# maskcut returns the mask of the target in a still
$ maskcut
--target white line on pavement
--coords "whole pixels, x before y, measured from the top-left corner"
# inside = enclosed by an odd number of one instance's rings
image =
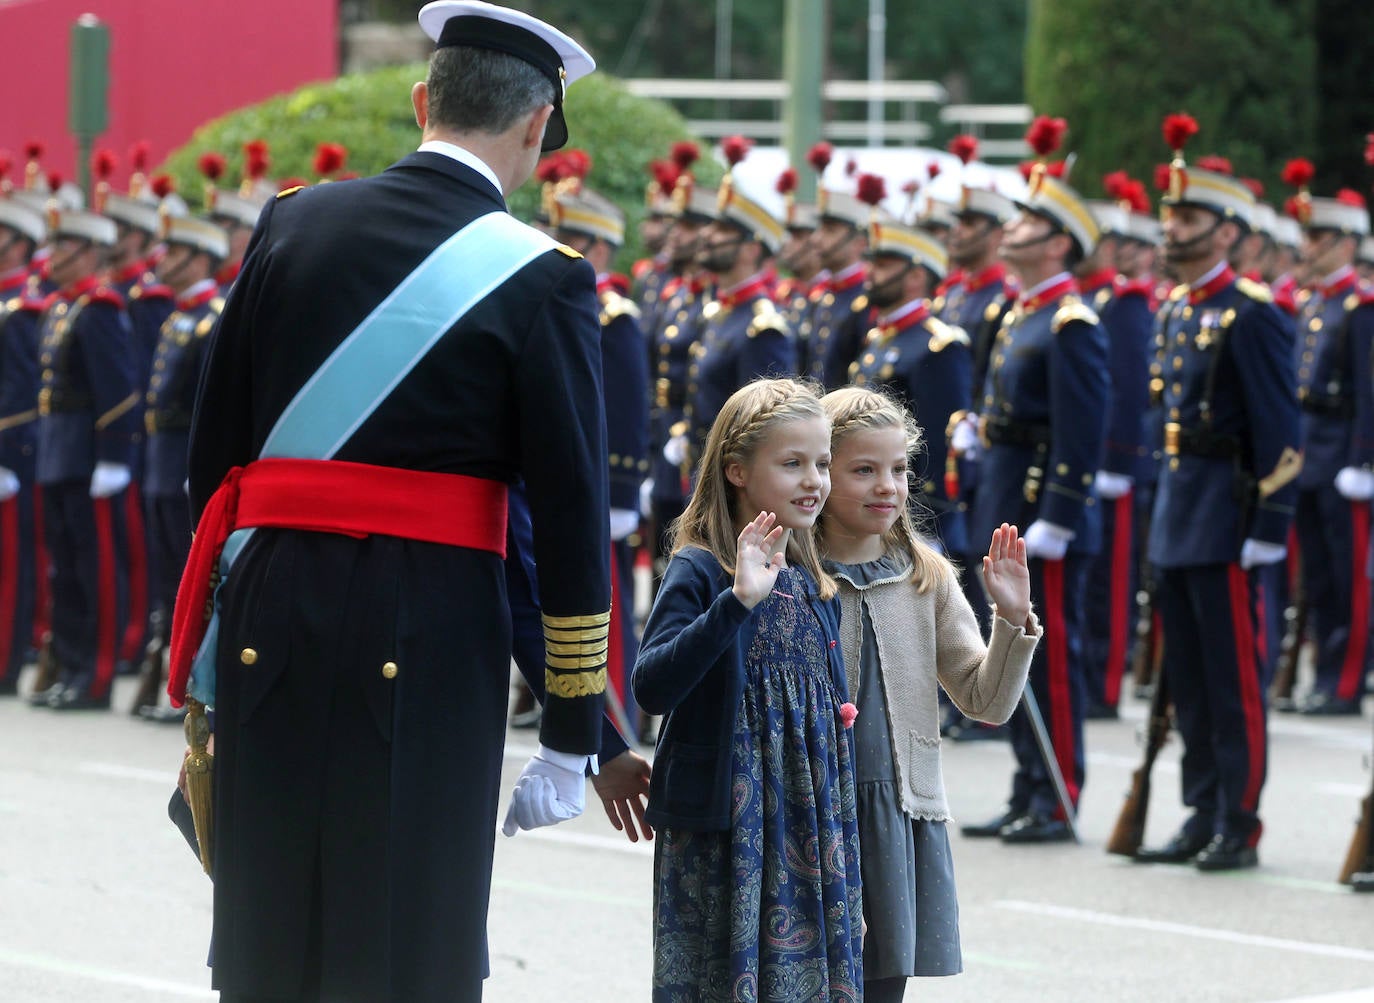
[[[1113,914],[1016,900],[1001,900],[993,903],[994,907],[1052,918],[1092,923],[1101,926],[1111,926],[1208,939],[1247,946],[1277,949],[1328,957],[1374,963],[1374,951],[1340,946],[1241,933],[1236,931],[1139,918],[1125,917]]]
[[[1293,998],[1279,1001],[1273,1001],[1273,1003],[1374,1003],[1374,986],[1369,988]]]
[[[0,966],[38,970],[60,975],[72,976],[98,982],[172,995],[204,1000],[215,1000],[219,994],[205,987],[128,974],[42,955],[24,953],[0,947]]]

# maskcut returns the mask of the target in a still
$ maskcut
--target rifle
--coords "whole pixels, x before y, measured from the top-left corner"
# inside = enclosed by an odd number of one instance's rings
[[[1275,672],[1270,695],[1271,705],[1278,709],[1291,708],[1292,696],[1303,639],[1306,632],[1308,616],[1308,604],[1300,576],[1294,588],[1293,601],[1284,611],[1285,629],[1280,645],[1280,650],[1275,662]]]
[[[1374,891],[1374,780],[1372,780],[1370,793],[1363,799],[1357,826],[1338,879],[1339,883],[1349,885],[1358,891]]]
[[[1154,629],[1153,593],[1149,587],[1141,587],[1136,594],[1138,615],[1134,627],[1134,643],[1131,653],[1131,675],[1136,692],[1143,695],[1143,691],[1147,688],[1154,672],[1156,657],[1156,633]]]
[[[1170,732],[1170,706],[1166,674],[1162,665],[1154,672],[1154,682],[1146,730],[1146,737],[1143,761],[1133,774],[1131,786],[1106,846],[1107,853],[1134,857],[1143,841],[1149,802],[1151,773],[1155,761]]]

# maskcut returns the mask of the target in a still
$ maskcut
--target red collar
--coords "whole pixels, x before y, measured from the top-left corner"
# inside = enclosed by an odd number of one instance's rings
[[[176,309],[183,312],[193,310],[207,303],[220,293],[217,285],[213,285],[199,293],[187,298],[177,297],[176,302]]]
[[[0,293],[7,293],[19,289],[25,285],[28,277],[27,269],[21,268],[8,276],[0,279]]]
[[[825,286],[828,292],[835,293],[847,292],[862,285],[866,279],[867,269],[861,264],[855,266],[855,271],[851,274],[830,278]]]
[[[1006,274],[1006,265],[999,261],[968,277],[963,281],[966,292],[972,293],[998,282],[1005,282]]]
[[[215,276],[217,283],[221,286],[225,286],[232,285],[237,279],[241,271],[242,265],[242,261],[236,262],[224,265]]]
[[[771,277],[770,273],[761,273],[728,291],[721,291],[716,298],[722,309],[731,309],[735,306],[755,299],[761,295],[767,295]]]
[[[1017,306],[1024,313],[1031,313],[1076,291],[1077,284],[1072,276],[1065,276],[1062,280],[1028,298],[1018,300]]]
[[[1117,274],[1114,269],[1108,267],[1101,269],[1082,279],[1078,283],[1080,292],[1086,295],[1094,293],[1103,288],[1112,286]]]
[[[1190,304],[1195,305],[1208,299],[1215,295],[1235,281],[1236,276],[1234,271],[1228,263],[1218,274],[1203,286],[1195,288],[1184,286],[1189,289],[1188,297]]]
[[[89,275],[52,295],[58,300],[72,302],[95,289],[101,283],[98,275]]]
[[[141,259],[137,259],[126,266],[113,276],[112,281],[117,284],[132,283],[140,279],[148,269],[148,261]]]
[[[1324,298],[1329,299],[1340,297],[1354,289],[1358,277],[1353,268],[1344,272],[1340,277],[1330,284],[1317,283],[1316,289]]]
[[[950,271],[942,282],[940,282],[935,291],[936,296],[946,295],[949,291],[960,284],[965,282],[967,278],[967,273],[962,269],[957,268]]]
[[[900,308],[892,314],[880,319],[877,329],[881,338],[886,339],[925,321],[930,315],[930,304],[928,300],[921,299]]]

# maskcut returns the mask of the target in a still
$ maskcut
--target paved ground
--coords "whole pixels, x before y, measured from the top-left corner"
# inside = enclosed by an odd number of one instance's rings
[[[981,1001],[1374,1001],[1374,896],[1357,896],[1333,882],[1351,835],[1358,801],[1369,787],[1370,718],[1315,722],[1279,716],[1272,721],[1271,775],[1263,800],[1267,826],[1260,870],[1235,876],[1204,876],[1187,869],[1146,868],[1106,855],[1102,849],[1138,755],[1136,735],[1145,708],[1131,703],[1125,720],[1088,725],[1089,773],[1081,823],[1086,845],[1015,849],[954,838],[966,972],[958,978],[914,983],[906,998]],[[211,886],[164,815],[183,745],[178,730],[136,722],[120,714],[58,716],[0,700],[0,1002],[9,1003],[116,1003],[214,999],[202,961],[209,928]],[[486,997],[497,1003],[647,1001],[650,971],[649,902],[651,851],[614,834],[598,811],[563,827],[499,842],[490,927],[494,966]],[[947,745],[945,769],[953,810],[962,819],[980,819],[999,808],[1009,775],[1010,754],[1005,744]],[[1149,837],[1159,842],[1179,823],[1176,743],[1169,746],[1157,769]],[[507,780],[513,780],[533,742],[532,732],[511,732]],[[122,705],[132,696],[130,680],[120,679],[116,699]]]

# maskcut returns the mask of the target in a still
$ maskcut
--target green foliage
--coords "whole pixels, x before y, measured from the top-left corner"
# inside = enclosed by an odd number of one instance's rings
[[[1374,47],[1368,43],[1374,36],[1374,7],[1365,0],[1318,0],[1317,37],[1319,49],[1318,72],[1320,99],[1317,111],[1316,145],[1311,155],[1318,169],[1313,191],[1328,196],[1341,187],[1349,187],[1368,195],[1374,172],[1363,161],[1364,137],[1374,130],[1374,107],[1370,100],[1370,89],[1374,76]]]
[[[1238,175],[1263,180],[1271,202],[1281,202],[1284,190],[1277,178],[1286,159],[1311,148],[1316,108],[1316,48],[1313,34],[1314,0],[1209,0],[1205,7],[1168,0],[1031,0],[1026,47],[1026,98],[1037,112],[1066,118],[1071,128],[1064,147],[1078,154],[1073,183],[1087,196],[1098,197],[1103,174],[1123,167],[1149,184],[1153,166],[1170,158],[1159,128],[1165,114],[1185,110],[1199,120],[1200,132],[1187,149],[1190,161],[1210,152],[1231,158]]]
[[[349,150],[346,169],[365,176],[378,173],[417,147],[420,135],[410,109],[411,84],[425,76],[423,63],[340,77],[335,81],[307,85],[294,92],[237,111],[198,128],[187,145],[171,154],[161,169],[175,176],[178,188],[195,207],[204,182],[196,163],[204,151],[224,153],[230,164],[221,185],[232,186],[242,174],[244,142],[261,138],[270,143],[271,177],[317,180],[313,167],[314,151],[319,142],[340,142]],[[594,161],[588,184],[627,210],[630,218],[619,264],[626,268],[639,252],[636,224],[642,218],[649,160],[666,156],[672,142],[688,137],[685,121],[663,103],[632,96],[614,79],[598,72],[570,88],[566,110],[572,145],[586,150]],[[539,204],[538,184],[532,181],[509,198],[512,211],[522,218],[531,218]],[[707,156],[696,172],[702,183],[718,182],[722,170]]]

